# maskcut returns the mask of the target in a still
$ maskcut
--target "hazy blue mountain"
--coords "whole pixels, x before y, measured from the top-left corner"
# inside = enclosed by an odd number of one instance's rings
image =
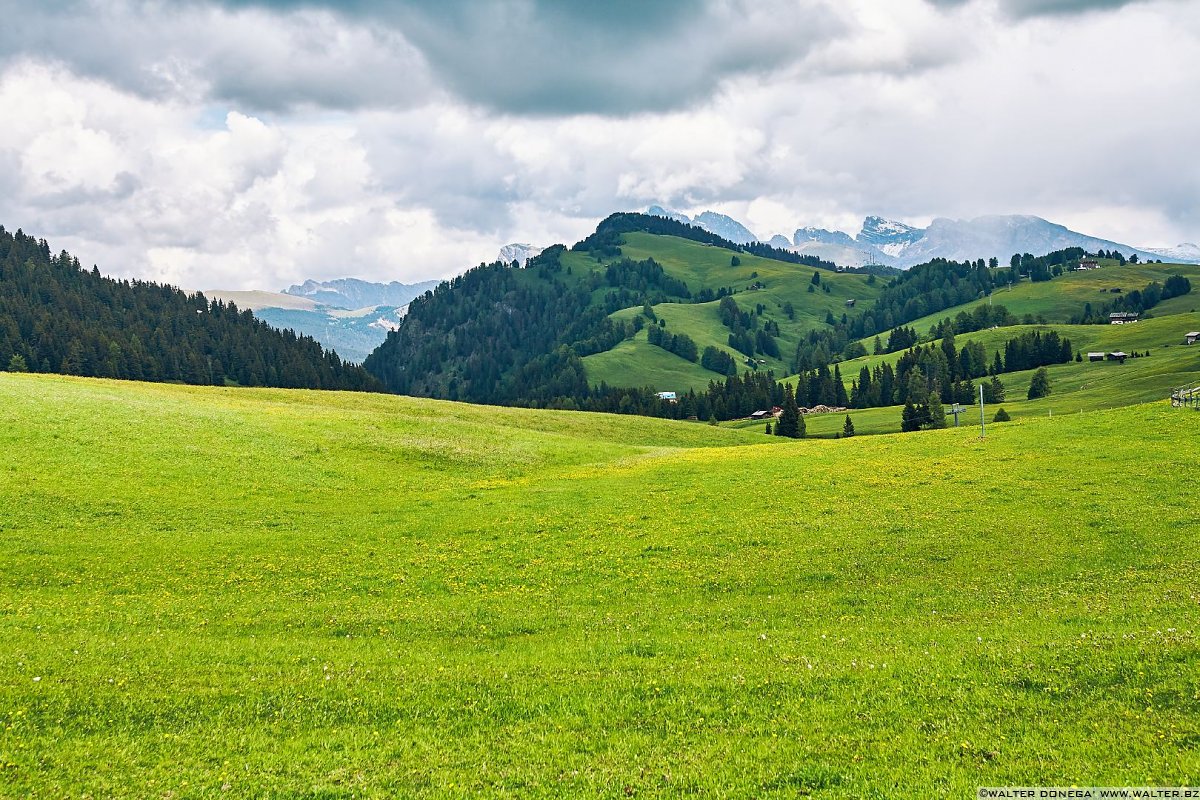
[[[256,317],[279,329],[292,329],[299,333],[311,336],[323,345],[336,351],[343,360],[359,363],[386,338],[388,331],[395,328],[407,307],[381,306],[352,310],[336,309],[326,306],[309,311],[283,308],[264,308],[253,311]]]
[[[784,236],[779,234],[775,234],[767,242],[770,246],[787,250],[792,248],[792,242]]]
[[[290,287],[286,292],[205,290],[207,297],[236,303],[238,307],[251,310],[256,317],[275,327],[311,336],[328,349],[335,350],[344,361],[360,362],[385,339],[388,331],[396,327],[412,299],[437,285],[437,280],[408,285],[395,282],[384,284],[351,279],[340,279],[326,282],[309,281]],[[379,299],[391,300],[390,303],[371,303]]]
[[[406,284],[398,282],[378,283],[351,278],[320,281],[308,280],[301,284],[291,286],[284,290],[285,294],[307,298],[319,304],[344,309],[356,309],[378,306],[404,306],[416,297],[435,287],[440,281],[426,281],[414,284]]]

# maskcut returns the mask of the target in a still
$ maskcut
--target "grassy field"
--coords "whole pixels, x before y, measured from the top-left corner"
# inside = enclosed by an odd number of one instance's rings
[[[697,363],[688,361],[660,347],[649,344],[644,330],[607,351],[587,356],[583,360],[589,381],[594,385],[606,383],[611,386],[650,386],[659,391],[676,391],[682,393],[690,389],[702,392],[712,380],[724,380],[725,376],[705,369]],[[742,356],[728,348],[722,348],[734,354],[740,362]],[[680,309],[693,309],[699,306],[675,306]]]
[[[787,441],[706,425],[331,393],[197,388],[0,373],[0,794],[15,796],[309,797],[478,796],[967,797],[981,784],[1195,784],[1200,782],[1200,611],[1196,591],[1200,488],[1194,477],[1199,414],[1158,405],[997,425],[983,442],[970,429],[828,441]]]

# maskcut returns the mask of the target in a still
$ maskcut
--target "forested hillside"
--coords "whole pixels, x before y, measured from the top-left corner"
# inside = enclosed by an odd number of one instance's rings
[[[66,251],[53,255],[46,241],[0,227],[0,369],[152,381],[299,388],[377,390],[379,384],[360,367],[342,362],[335,353],[324,351],[313,339],[275,329],[232,304],[208,300],[200,293],[188,294],[174,287],[141,281],[119,281],[101,276],[97,268],[87,271]]]

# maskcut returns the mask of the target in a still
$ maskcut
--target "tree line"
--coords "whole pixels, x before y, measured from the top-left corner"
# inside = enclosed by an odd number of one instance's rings
[[[992,379],[984,383],[985,402],[1001,402],[1005,398],[1003,385],[996,376],[1070,361],[1076,355],[1071,342],[1054,331],[1030,331],[1009,339],[989,358],[981,342],[969,342],[958,348],[953,334],[945,336],[940,342],[913,346],[901,355],[894,367],[886,362],[869,369],[865,364],[852,381],[849,394],[837,391],[831,384],[842,384],[837,364],[832,374],[825,365],[797,376],[801,387],[818,387],[805,395],[827,405],[843,405],[855,408],[870,408],[904,404],[912,400],[915,405],[927,404],[925,398],[933,390],[944,403],[971,403],[976,396],[976,380],[987,377]]]
[[[379,384],[361,367],[345,362],[309,337],[275,329],[232,303],[207,300],[204,295],[150,282],[111,279],[100,274],[98,268],[83,270],[77,258],[64,251],[54,256],[45,240],[0,228],[0,369],[149,381],[202,384],[360,390],[380,390]]]
[[[1072,324],[1109,324],[1109,314],[1121,311],[1143,313],[1150,310],[1163,301],[1190,293],[1192,288],[1189,278],[1178,274],[1172,274],[1166,278],[1163,284],[1151,282],[1142,289],[1119,294],[1115,300],[1095,306],[1090,302],[1085,303],[1082,313],[1071,318]]]

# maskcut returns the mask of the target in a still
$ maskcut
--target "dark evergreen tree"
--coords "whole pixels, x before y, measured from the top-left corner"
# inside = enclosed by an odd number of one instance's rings
[[[941,400],[939,392],[936,387],[929,394],[927,405],[927,410],[928,420],[924,425],[929,429],[944,429],[947,425],[944,407]]]
[[[1051,387],[1047,371],[1044,367],[1037,370],[1034,374],[1027,396],[1030,400],[1048,396],[1051,392]]]
[[[775,435],[792,438],[800,438],[800,415],[791,385],[785,385],[782,410],[775,428]]]

